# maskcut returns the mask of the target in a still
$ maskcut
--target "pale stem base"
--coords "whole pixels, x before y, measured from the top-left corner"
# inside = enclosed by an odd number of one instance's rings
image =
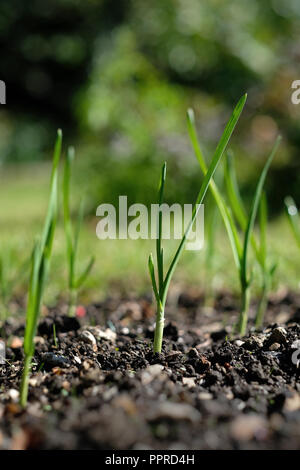
[[[242,302],[241,311],[238,324],[238,329],[241,336],[244,336],[246,332],[247,325],[248,319],[248,315],[250,300],[250,290],[251,289],[247,288],[242,291]]]
[[[32,356],[25,356],[24,367],[22,375],[21,387],[20,390],[20,405],[24,408],[27,404],[28,390],[29,376],[31,365],[32,360]]]
[[[157,312],[156,320],[156,324],[154,338],[154,344],[153,349],[154,353],[160,353],[162,348],[163,333],[164,325],[164,309],[162,309],[158,307]]]

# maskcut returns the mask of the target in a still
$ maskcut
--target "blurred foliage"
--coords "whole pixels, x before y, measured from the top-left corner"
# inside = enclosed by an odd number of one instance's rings
[[[0,76],[7,84],[7,106],[1,109],[2,117],[0,125],[0,135],[6,137],[5,142],[1,141],[1,158],[10,161],[16,161],[40,159],[47,148],[52,148],[53,137],[58,127],[62,127],[65,133],[73,136],[77,129],[77,123],[73,111],[73,101],[76,94],[88,79],[90,65],[93,59],[95,39],[107,34],[116,24],[123,20],[125,0],[118,0],[118,8],[111,9],[109,0],[34,0],[27,2],[20,0],[11,0],[7,2],[0,2],[0,43],[1,53]]]
[[[162,160],[168,160],[167,199],[191,202],[199,187],[199,172],[186,136],[185,111],[188,106],[195,108],[200,137],[206,154],[210,155],[233,105],[246,90],[249,94],[247,106],[232,142],[237,157],[239,174],[246,196],[251,192],[257,178],[257,167],[261,167],[278,131],[284,135],[284,141],[268,179],[269,200],[274,210],[281,208],[283,198],[287,191],[300,200],[299,169],[300,127],[299,108],[291,103],[291,82],[298,78],[300,13],[298,0],[229,0],[151,0],[123,0],[113,3],[108,0],[34,0],[28,4],[18,0],[0,3],[0,47],[3,52],[0,67],[1,78],[7,82],[8,105],[1,108],[0,135],[1,158],[7,161],[41,159],[52,143],[55,127],[62,126],[68,140],[77,146],[78,188],[88,190],[91,211],[99,202],[114,202],[118,194],[128,194],[130,201],[153,202]]]
[[[84,180],[88,170],[91,190],[100,203],[100,197],[107,201],[116,202],[118,195],[128,195],[131,201],[152,202],[156,197],[158,177],[163,160],[172,156],[172,173],[176,171],[178,175],[185,166],[185,159],[188,149],[185,137],[185,122],[184,117],[187,104],[186,94],[179,86],[168,82],[138,50],[135,36],[128,27],[120,27],[114,36],[98,54],[98,58],[95,62],[89,85],[82,93],[78,100],[77,112],[82,131],[86,138],[79,152],[88,154],[81,162],[84,171],[80,172]],[[187,186],[178,187],[178,176],[175,180],[170,176],[168,180],[168,194],[179,197],[184,195]]]

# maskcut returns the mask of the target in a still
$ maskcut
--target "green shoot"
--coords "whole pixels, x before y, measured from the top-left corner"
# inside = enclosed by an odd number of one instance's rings
[[[58,344],[56,330],[56,326],[54,322],[53,325],[53,341],[56,349],[57,347],[58,349]]]
[[[216,226],[218,225],[219,219],[218,220],[219,215],[217,211],[217,206],[213,205],[210,210],[208,219],[205,224],[207,229],[207,247],[205,259],[208,271],[210,269],[213,263],[213,259],[215,250],[215,246]]]
[[[265,193],[263,191],[260,203],[259,212],[260,241],[259,258],[259,263],[261,268],[263,281],[262,286],[262,290],[261,297],[259,302],[255,320],[255,325],[257,329],[261,328],[263,324],[264,316],[267,306],[268,299],[268,295],[272,282],[273,277],[277,267],[277,263],[272,263],[271,266],[268,266],[267,261],[267,236],[266,232],[267,224],[267,201]]]
[[[65,159],[63,182],[63,199],[64,219],[64,223],[66,243],[66,248],[68,264],[68,275],[69,299],[69,315],[74,317],[77,301],[78,291],[85,281],[89,274],[95,261],[94,257],[92,257],[80,276],[76,278],[76,271],[75,269],[78,246],[79,235],[83,218],[83,202],[81,201],[75,230],[73,230],[70,207],[70,187],[71,167],[75,152],[71,146],[68,150],[66,160]]]
[[[260,267],[262,278],[261,297],[256,314],[255,323],[257,329],[261,328],[263,321],[266,309],[269,291],[276,268],[276,264],[268,265],[267,260],[268,255],[267,250],[267,235],[266,231],[267,223],[267,201],[265,193],[262,191],[259,206],[259,221],[260,239],[258,243],[252,230],[250,237],[251,242],[255,255],[257,261]],[[240,194],[237,182],[233,159],[233,155],[227,155],[224,175],[228,198],[234,215],[242,231],[245,234],[247,226],[247,216]]]
[[[205,281],[205,305],[210,306],[214,302],[213,295],[212,285],[214,276],[213,273],[215,267],[214,264],[214,259],[216,240],[216,236],[220,220],[218,209],[214,201],[208,201],[214,204],[206,205],[206,214],[205,223],[205,238],[206,242],[205,259],[205,267],[206,265],[204,283]],[[207,211],[207,206],[209,208]]]
[[[277,137],[270,155],[266,162],[259,179],[255,192],[247,224],[244,236],[243,254],[241,260],[240,275],[240,279],[242,295],[242,308],[239,319],[238,325],[240,334],[245,335],[248,318],[248,314],[250,299],[250,289],[251,279],[248,272],[249,246],[259,205],[265,180],[270,166],[279,145],[281,138]]]
[[[298,211],[298,209],[295,202],[291,196],[287,196],[284,201],[286,214],[289,222],[298,247],[300,248],[300,219]]]
[[[164,278],[163,261],[163,251],[161,242],[162,234],[162,218],[159,214],[158,225],[158,239],[156,245],[158,281],[157,284],[155,273],[154,263],[152,254],[149,255],[148,266],[153,289],[157,304],[157,310],[156,323],[153,348],[155,353],[161,352],[163,335],[164,321],[164,313],[167,296],[170,283],[180,257],[184,248],[185,244],[204,198],[212,178],[215,172],[219,162],[227,146],[233,131],[239,118],[245,103],[247,97],[245,94],[239,101],[236,106],[218,144],[209,167],[205,174],[204,179],[199,192],[193,209],[192,216],[166,274]],[[158,200],[160,205],[162,203],[166,176],[166,164],[164,164],[161,175]]]
[[[20,389],[20,406],[25,407],[27,403],[29,374],[33,355],[35,350],[34,339],[38,322],[45,284],[48,274],[51,257],[54,236],[57,218],[57,189],[58,167],[61,152],[62,138],[62,131],[58,130],[56,142],[54,150],[52,170],[50,185],[50,194],[47,213],[41,239],[37,240],[33,250],[31,262],[31,273],[26,318],[26,325],[24,339],[24,352],[25,356],[24,365]]]
[[[279,144],[280,139],[278,136],[271,153],[263,169],[256,189],[249,218],[247,219],[237,188],[236,180],[233,178],[233,174],[228,172],[228,164],[225,168],[225,172],[227,181],[227,189],[233,212],[235,215],[244,232],[244,240],[242,245],[238,235],[238,229],[232,215],[231,211],[224,200],[213,180],[210,183],[210,189],[218,207],[221,215],[228,235],[239,277],[241,289],[242,306],[238,324],[239,333],[243,335],[245,334],[248,316],[248,312],[250,299],[250,293],[249,288],[251,283],[251,279],[248,274],[248,262],[249,240],[257,250],[253,235],[253,230],[258,208],[265,179],[270,165],[273,159]],[[206,172],[206,164],[198,141],[193,111],[189,110],[187,117],[190,137],[193,147],[201,169],[204,175]]]
[[[218,207],[226,229],[230,242],[236,266],[239,267],[240,262],[240,258],[242,254],[242,249],[235,224],[230,211],[226,204],[215,183],[213,179],[210,184],[210,191],[213,196]],[[195,123],[194,113],[192,109],[188,109],[187,116],[188,129],[191,142],[200,167],[203,174],[206,174],[207,170],[207,166],[198,141]]]

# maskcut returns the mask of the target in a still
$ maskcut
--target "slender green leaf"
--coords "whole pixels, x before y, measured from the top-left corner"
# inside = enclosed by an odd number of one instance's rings
[[[228,152],[226,156],[224,168],[224,174],[225,184],[229,200],[233,213],[237,220],[242,230],[245,230],[247,225],[247,217],[240,194],[237,182],[235,170],[233,164],[233,155]]]
[[[274,275],[276,271],[278,266],[278,262],[276,260],[271,266],[269,272],[270,277],[272,278]]]
[[[164,162],[161,175],[159,190],[159,195],[158,202],[159,206],[158,221],[158,231],[156,243],[157,264],[158,272],[158,278],[159,292],[161,292],[163,288],[163,281],[164,283],[163,276],[164,276],[163,271],[163,260],[161,243],[162,241],[162,212],[160,211],[160,207],[163,202],[164,190],[165,183],[166,177],[166,162]]]
[[[242,254],[242,249],[235,224],[234,223],[231,213],[218,189],[218,188],[213,180],[211,180],[210,185],[210,189],[213,196],[218,207],[226,229],[229,239],[232,250],[235,263],[239,270],[240,262]],[[207,168],[204,157],[201,150],[197,137],[194,115],[193,110],[189,109],[187,115],[188,129],[191,141],[193,148],[201,169],[204,175],[207,173]]]
[[[266,235],[267,225],[267,216],[268,218],[267,209],[267,201],[265,192],[263,190],[261,197],[259,207],[259,216],[260,238],[260,247],[259,249],[260,263],[264,270],[266,268],[267,252],[267,238],[266,240],[267,234]]]
[[[154,265],[152,253],[149,255],[148,262],[148,267],[152,284],[153,290],[157,303],[158,304],[160,304],[160,300],[156,282],[155,275]]]
[[[247,224],[247,217],[246,213],[239,190],[237,182],[236,174],[233,161],[233,153],[228,153],[225,161],[224,174],[225,184],[231,208],[236,219],[239,225],[243,232],[247,231],[246,230]],[[260,254],[254,234],[252,232],[251,237],[251,242],[258,262],[261,264],[261,258]]]
[[[32,263],[26,319],[26,326],[24,338],[24,351],[27,356],[32,356],[34,349],[33,339],[35,335],[40,309],[45,280],[47,276],[49,267],[53,242],[57,216],[57,177],[58,165],[61,151],[62,133],[58,130],[56,142],[54,151],[52,171],[50,185],[50,193],[47,214],[45,220],[41,241],[36,242],[32,256]]]
[[[64,165],[63,184],[63,208],[64,224],[66,243],[67,253],[67,257],[69,268],[69,287],[71,290],[74,286],[74,264],[75,260],[74,249],[74,244],[72,230],[72,226],[70,210],[70,188],[71,166],[72,162],[74,158],[74,151],[73,147],[69,147],[67,153]]]
[[[247,98],[246,93],[239,101],[236,106],[218,144],[212,160],[206,173],[193,209],[192,218],[185,232],[172,261],[166,276],[164,284],[164,289],[162,299],[162,303],[164,306],[168,290],[171,279],[184,247],[188,236],[192,227],[209,186],[211,180],[215,172],[219,162],[226,148],[230,138],[240,116]]]
[[[62,139],[62,131],[59,129],[57,132],[57,137],[54,150],[53,159],[52,171],[50,185],[50,195],[47,214],[44,226],[43,233],[41,241],[41,252],[43,252],[48,237],[49,227],[52,222],[53,217],[56,216],[57,206],[57,180],[58,166],[61,153]]]
[[[95,257],[93,256],[92,256],[84,271],[83,272],[76,282],[75,285],[76,289],[80,288],[85,281],[89,274],[93,266],[95,261]]]
[[[40,246],[39,247],[40,242],[36,242],[32,254],[32,264],[31,271],[27,304],[26,321],[26,325],[24,339],[24,352],[28,355],[32,355],[33,339],[34,322],[35,318],[35,312],[38,278],[38,274],[40,262],[40,256],[39,252]]]
[[[268,171],[275,154],[277,150],[281,140],[279,135],[276,140],[270,155],[266,162],[259,179],[256,189],[250,213],[244,239],[243,255],[241,269],[241,281],[244,286],[248,286],[249,282],[247,278],[247,270],[248,252],[249,242],[254,226],[255,219],[257,214],[258,207],[260,200],[263,187],[266,177]]]
[[[74,299],[74,294],[77,295],[76,290],[80,288],[85,281],[93,266],[95,259],[96,258],[92,257],[78,279],[76,279],[75,266],[78,248],[79,235],[82,225],[84,210],[84,203],[81,199],[75,230],[73,228],[70,207],[70,190],[71,168],[75,155],[74,147],[69,147],[64,167],[63,188],[64,225],[65,231],[68,264],[69,266],[69,281],[70,297]],[[73,305],[70,308],[72,311]]]
[[[74,258],[76,258],[77,251],[78,247],[79,237],[83,221],[84,211],[84,202],[83,198],[80,202],[80,203],[77,220],[75,229],[74,238]]]

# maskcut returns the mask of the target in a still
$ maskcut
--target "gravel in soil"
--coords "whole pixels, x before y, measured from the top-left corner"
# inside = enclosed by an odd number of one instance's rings
[[[82,318],[68,318],[59,307],[41,319],[35,340],[36,350],[29,384],[29,402],[26,410],[20,409],[18,403],[23,354],[22,347],[23,324],[13,318],[2,325],[1,334],[7,345],[7,361],[0,369],[0,449],[283,449],[300,449],[300,392],[298,355],[300,335],[300,298],[290,293],[279,294],[270,301],[267,319],[273,321],[259,333],[250,330],[247,337],[241,339],[232,335],[232,326],[237,314],[234,299],[226,294],[217,299],[214,308],[205,308],[198,293],[190,292],[180,295],[168,310],[162,354],[153,354],[151,347],[153,335],[154,311],[149,299],[109,299],[101,304],[89,306]]]

